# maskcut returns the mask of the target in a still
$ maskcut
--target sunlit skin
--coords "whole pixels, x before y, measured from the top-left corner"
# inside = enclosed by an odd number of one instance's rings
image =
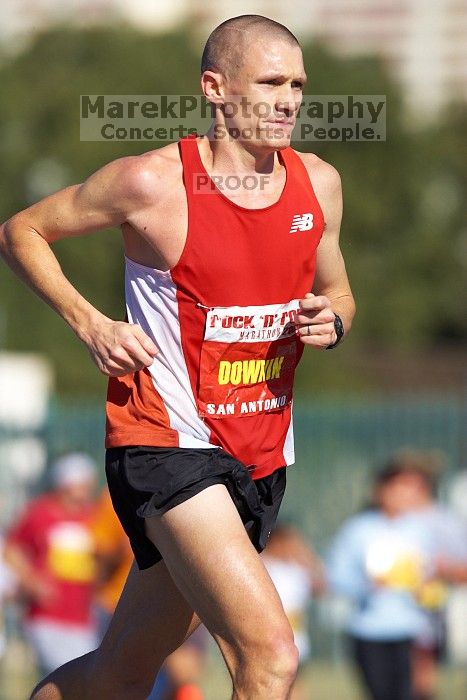
[[[307,78],[303,64],[302,52],[299,47],[280,40],[268,44],[265,40],[259,40],[252,45],[247,58],[234,78],[208,71],[203,74],[201,84],[208,101],[218,106],[215,123],[207,133],[215,149],[228,151],[232,164],[250,170],[253,157],[257,172],[271,172],[275,152],[289,146],[297,114],[301,104],[304,86]],[[216,133],[225,133],[223,129],[238,130],[240,135],[235,141],[230,140],[228,148],[222,149],[224,139],[216,139]],[[238,105],[238,112],[233,116],[224,116],[224,103]],[[242,97],[249,109],[242,110]],[[250,133],[254,136],[247,138],[241,136]],[[252,108],[257,106],[256,115]],[[234,161],[239,156],[238,162]]]
[[[241,522],[225,486],[216,483],[168,512],[146,520],[146,535],[164,555],[164,561],[144,571],[132,571],[104,642],[98,650],[70,663],[41,683],[33,694],[32,700],[138,700],[149,693],[156,669],[196,626],[198,611],[220,646],[233,680],[235,700],[287,700],[297,669],[297,654],[290,625],[274,587]],[[188,223],[187,201],[178,144],[171,144],[154,151],[113,161],[91,175],[85,182],[53,194],[16,215],[0,227],[0,252],[16,273],[65,320],[87,348],[98,369],[107,376],[122,376],[150,366],[159,348],[139,325],[112,320],[88,302],[64,275],[50,245],[57,240],[93,233],[113,226],[122,228],[126,256],[141,264],[166,271],[177,265],[186,242]],[[228,122],[229,128],[259,127],[259,137],[250,139],[212,139],[213,131],[197,140],[201,159],[209,175],[270,174],[270,181],[264,189],[248,191],[241,188],[235,201],[246,208],[259,209],[279,201],[285,182],[285,170],[275,152],[290,145],[292,125],[300,104],[305,76],[300,48],[292,43],[273,39],[261,27],[250,38],[232,75],[227,76],[207,71],[201,76],[204,95],[219,107],[214,125],[227,125],[221,108],[229,96],[267,103],[272,112],[265,117],[238,115]],[[334,313],[341,315],[346,333],[350,329],[355,307],[339,245],[342,199],[339,173],[314,154],[298,154],[308,172],[325,219],[325,229],[317,250],[315,284],[301,301],[296,323],[301,343],[320,350],[335,341]],[[279,139],[267,133],[268,126],[284,131]]]
[[[85,344],[100,371],[109,376],[121,376],[151,365],[158,347],[138,326],[110,319],[89,304],[64,277],[48,244],[60,239],[81,235],[112,226],[122,226],[126,255],[141,264],[166,270],[177,264],[185,244],[188,216],[178,145],[172,144],[158,150],[113,161],[92,175],[83,183],[53,194],[13,217],[0,230],[0,251],[16,272],[61,315]],[[341,315],[346,333],[350,329],[355,307],[339,245],[339,233],[342,214],[342,195],[339,175],[335,169],[312,153],[301,153],[301,157],[313,183],[313,187],[324,214],[325,232],[318,247],[314,288],[301,300],[296,322],[301,343],[321,350],[335,341],[334,313]],[[203,89],[209,101],[222,106],[232,91],[240,99],[245,95],[252,101],[259,97],[273,108],[273,118],[293,120],[299,107],[305,75],[300,47],[284,41],[271,41],[270,45],[258,35],[254,39],[234,79],[207,71],[202,76]],[[285,170],[274,151],[290,144],[290,134],[279,141],[264,134],[257,140],[211,139],[212,129],[225,118],[218,109],[216,119],[208,135],[198,139],[201,159],[210,175],[270,173],[270,182],[264,188],[246,191],[239,188],[236,202],[247,208],[263,208],[279,200],[285,182]],[[264,120],[257,116],[245,117],[240,114],[234,121],[239,127],[264,126]],[[41,259],[40,269],[34,262]]]
[[[273,174],[271,181],[260,192],[239,190],[236,201],[251,208],[266,206],[279,198],[285,184],[285,169],[280,163],[276,152],[290,146],[291,136],[307,79],[300,47],[279,39],[272,42],[257,37],[248,47],[248,54],[234,78],[206,70],[201,79],[202,89],[208,100],[217,106],[215,120],[207,135],[199,144],[200,153],[204,164],[210,174],[225,176],[231,173],[244,174]],[[297,318],[297,331],[303,344],[323,348],[335,341],[333,299],[325,294],[309,292],[301,302],[301,311]],[[344,299],[346,320],[344,324],[348,330],[354,313],[354,306],[344,269],[339,297]],[[240,107],[242,99],[252,106],[264,103],[267,107],[265,117],[257,116],[251,109],[246,116]],[[336,213],[340,223],[341,210],[340,193],[335,192],[337,209],[333,209],[330,217],[326,216],[327,212],[323,206],[328,229],[333,225],[332,219]],[[220,127],[221,131],[237,129],[241,135],[234,140],[227,138],[216,139],[216,132]],[[239,105],[237,113],[227,119],[223,112],[224,105],[230,102]],[[315,166],[315,184],[319,170],[316,156],[302,154],[306,165]],[[253,138],[241,138],[244,133],[253,133]],[[336,272],[342,266],[340,250],[337,254],[340,259]],[[328,274],[336,279],[330,270]]]

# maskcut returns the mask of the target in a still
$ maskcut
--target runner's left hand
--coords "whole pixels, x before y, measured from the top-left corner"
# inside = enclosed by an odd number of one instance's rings
[[[306,293],[305,298],[300,301],[300,309],[295,319],[295,323],[297,328],[297,333],[304,344],[320,349],[323,349],[335,342],[337,338],[334,326],[334,321],[335,315],[332,309],[330,300],[325,295],[317,296],[311,293]]]

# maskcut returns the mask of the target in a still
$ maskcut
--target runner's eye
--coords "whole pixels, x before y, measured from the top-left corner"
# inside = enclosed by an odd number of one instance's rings
[[[275,86],[279,86],[283,84],[284,81],[276,78],[277,79],[271,79],[259,81],[260,84]],[[303,90],[304,84],[302,81],[296,80],[298,81],[292,81],[291,85],[293,89]]]

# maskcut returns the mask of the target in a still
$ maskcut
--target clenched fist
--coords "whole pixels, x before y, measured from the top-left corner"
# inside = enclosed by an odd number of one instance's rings
[[[101,372],[108,376],[123,376],[151,365],[158,350],[155,344],[143,330],[137,325],[119,321],[111,321],[107,320],[96,325],[87,343],[91,357]]]
[[[297,328],[297,333],[304,344],[320,349],[324,349],[336,341],[337,338],[334,326],[335,315],[332,309],[330,300],[325,296],[316,296],[311,293],[306,293],[305,298],[300,301],[300,309],[295,319],[295,323]]]

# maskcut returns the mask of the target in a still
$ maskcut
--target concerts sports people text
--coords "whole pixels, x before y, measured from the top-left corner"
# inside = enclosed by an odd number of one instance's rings
[[[215,121],[206,135],[192,137],[145,154],[112,161],[80,184],[54,194],[13,217],[2,227],[0,249],[7,262],[70,326],[87,347],[98,368],[110,377],[107,407],[107,476],[114,506],[131,541],[137,564],[133,567],[108,632],[98,650],[59,669],[32,692],[34,700],[144,699],[163,660],[203,621],[221,649],[233,683],[233,698],[245,700],[282,700],[288,697],[296,673],[298,658],[291,629],[278,595],[257,552],[264,546],[275,521],[285,487],[285,466],[293,462],[292,393],[294,370],[305,347],[322,349],[333,345],[350,329],[355,307],[338,241],[342,210],[340,178],[335,169],[314,155],[297,153],[289,145],[306,78],[301,49],[295,37],[283,26],[262,16],[246,15],[223,22],[209,37],[202,58],[202,92],[215,107]],[[125,245],[127,322],[110,320],[85,300],[65,277],[49,245],[60,239],[89,233],[111,226],[121,226]],[[193,184],[200,173],[215,176],[268,174],[263,188],[239,190],[234,199],[216,188],[199,194]],[[246,98],[250,104],[263,103],[271,107],[265,117],[242,109],[227,117],[225,103]]]

